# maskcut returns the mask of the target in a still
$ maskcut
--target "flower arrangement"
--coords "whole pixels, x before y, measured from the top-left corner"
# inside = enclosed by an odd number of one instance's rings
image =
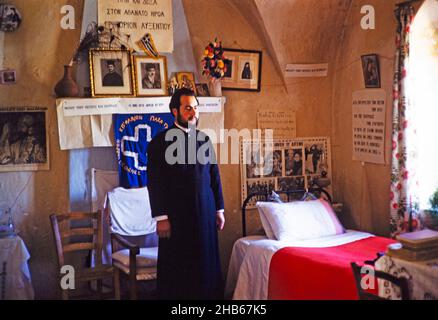
[[[203,57],[201,61],[202,63],[203,70],[202,74],[215,79],[221,79],[224,75],[227,69],[225,62],[226,58],[225,58],[223,49],[221,41],[219,41],[215,38],[214,42],[210,42],[205,48]]]

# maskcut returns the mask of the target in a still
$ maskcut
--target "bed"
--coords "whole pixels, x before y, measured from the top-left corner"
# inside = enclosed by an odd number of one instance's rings
[[[379,252],[384,252],[389,244],[395,240],[375,236],[369,233],[352,230],[346,230],[342,233],[309,239],[273,239],[271,235],[253,235],[247,236],[246,227],[246,205],[255,197],[269,201],[269,195],[265,193],[253,193],[245,199],[242,209],[242,237],[235,242],[229,266],[225,291],[226,297],[241,300],[262,300],[271,299],[286,300],[290,299],[305,300],[350,300],[358,299],[355,282],[350,263],[355,262],[361,265],[374,260]],[[331,202],[330,196],[322,189],[282,191],[276,193],[286,195],[287,200],[296,200],[296,195],[306,193],[323,195]]]

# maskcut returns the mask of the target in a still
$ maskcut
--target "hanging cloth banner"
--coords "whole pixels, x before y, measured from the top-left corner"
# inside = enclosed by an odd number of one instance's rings
[[[118,114],[114,115],[114,127],[120,186],[125,188],[144,187],[147,185],[147,147],[150,141],[160,132],[170,127],[174,121],[174,117],[169,113],[160,113],[158,114]]]
[[[98,24],[119,31],[123,34],[129,34],[132,45],[136,51],[144,51],[137,43],[141,39],[148,33],[152,35],[158,52],[165,52],[169,53],[173,52],[173,28],[172,5],[172,0],[98,0]]]

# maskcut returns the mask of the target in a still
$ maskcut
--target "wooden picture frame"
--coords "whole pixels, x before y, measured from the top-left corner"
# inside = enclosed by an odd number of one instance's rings
[[[133,58],[134,62],[135,84],[135,90],[136,96],[166,96],[168,83],[167,74],[167,64],[166,57],[162,56],[156,58],[145,56],[134,55]]]
[[[364,78],[364,83],[366,88],[379,88],[381,87],[380,80],[380,75],[378,55],[376,54],[369,54],[367,55],[363,55],[361,56],[363,76]]]
[[[134,96],[134,88],[133,83],[134,79],[134,75],[132,67],[133,63],[131,51],[118,49],[91,49],[89,53],[91,92],[92,97],[113,97]]]
[[[197,83],[195,84],[196,88],[196,91],[198,96],[203,97],[207,97],[211,96],[209,91],[208,84],[204,83]]]
[[[260,92],[261,90],[262,57],[262,51],[254,50],[247,50],[224,48],[225,63],[227,67],[227,71],[222,79],[222,89],[225,90],[251,91]]]
[[[196,93],[196,87],[195,83],[194,76],[193,72],[177,72],[177,81],[180,89],[181,88],[186,88],[190,89]]]

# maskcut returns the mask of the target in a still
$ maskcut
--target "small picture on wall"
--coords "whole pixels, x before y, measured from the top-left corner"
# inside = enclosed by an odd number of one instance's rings
[[[134,56],[135,76],[135,82],[136,92],[137,96],[163,96],[167,94],[167,72],[166,57],[151,58],[144,56]]]
[[[198,96],[202,97],[206,97],[210,96],[208,85],[205,83],[197,83],[196,86],[196,91]]]
[[[379,88],[381,87],[380,82],[380,73],[379,69],[378,56],[375,54],[370,54],[368,55],[364,55],[361,57],[364,80],[365,86],[367,88]]]
[[[262,53],[262,51],[254,50],[230,49],[224,48],[224,53],[226,58],[224,61],[227,68],[223,79],[222,80],[222,89],[227,90],[254,91],[260,92],[261,88]]]
[[[194,74],[191,72],[178,72],[177,75],[177,79],[179,87],[180,88],[187,88],[195,92],[196,94],[196,88],[194,78]]]
[[[114,50],[94,49],[90,51],[90,66],[92,97],[119,96],[133,96],[134,92],[133,87],[133,81],[132,60],[130,51],[126,50]]]
[[[6,85],[11,84],[15,84],[16,82],[16,71],[14,70],[4,70],[0,71],[0,84],[4,84]]]

